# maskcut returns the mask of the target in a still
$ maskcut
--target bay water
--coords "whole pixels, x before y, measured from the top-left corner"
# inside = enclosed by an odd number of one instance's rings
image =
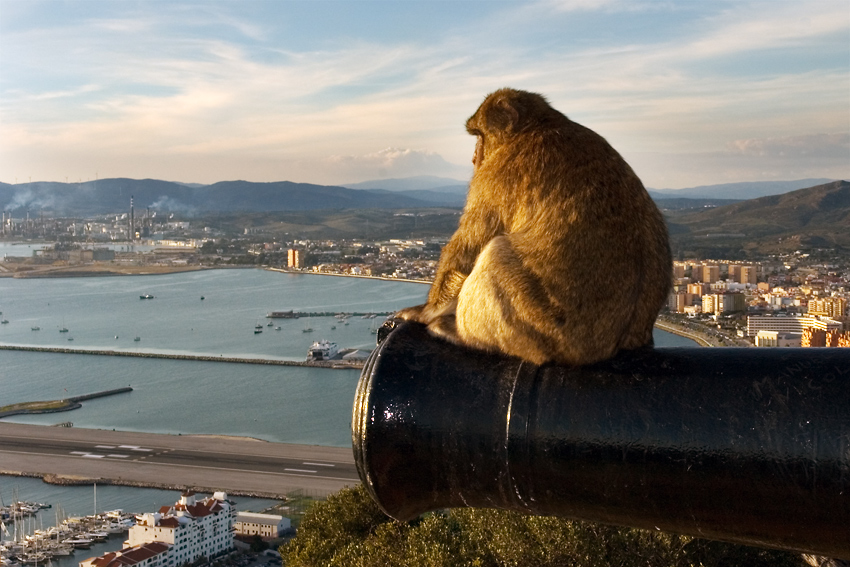
[[[0,344],[292,360],[303,360],[312,341],[329,338],[342,348],[373,349],[375,336],[372,332],[382,319],[348,318],[348,326],[334,317],[273,320],[274,327],[266,326],[268,311],[331,312],[389,312],[425,301],[428,285],[370,279],[282,273],[255,269],[223,269],[147,276],[17,279],[0,277],[0,318],[10,322],[0,325]],[[0,355],[0,406],[18,402],[58,399],[131,385],[133,392],[83,402],[83,408],[63,413],[7,417],[4,421],[48,425],[69,421],[77,427],[178,434],[214,434],[252,437],[268,441],[350,447],[350,414],[359,371],[318,368],[1,350]],[[20,499],[60,504],[70,515],[91,513],[92,487],[55,487],[34,479],[0,476],[0,495],[8,504],[15,488]],[[176,492],[110,486],[98,487],[99,510],[121,508],[135,513],[155,510],[178,499]],[[654,335],[657,346],[695,346],[694,341],[656,330]],[[260,510],[266,502],[245,500],[248,509]],[[40,512],[44,526],[51,525],[52,511]],[[263,324],[263,334],[253,334],[256,324]],[[14,469],[14,463],[2,463],[2,468]],[[155,299],[139,300],[148,293]]]

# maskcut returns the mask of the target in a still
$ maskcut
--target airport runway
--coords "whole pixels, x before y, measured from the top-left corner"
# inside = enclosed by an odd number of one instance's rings
[[[57,475],[71,480],[90,479],[108,480],[115,484],[181,489],[190,487],[204,491],[223,490],[235,493],[278,497],[299,489],[318,495],[323,495],[360,482],[355,468],[351,449],[274,443],[244,438],[213,436],[171,435],[43,426],[0,422],[0,474]]]

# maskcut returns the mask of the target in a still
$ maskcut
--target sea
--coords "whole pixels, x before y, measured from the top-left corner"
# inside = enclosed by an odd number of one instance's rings
[[[218,269],[158,275],[24,279],[0,278],[0,321],[0,344],[11,345],[290,360],[304,360],[312,341],[328,338],[341,348],[371,350],[376,342],[373,332],[384,317],[350,317],[346,324],[332,316],[267,320],[270,311],[386,313],[425,301],[428,285],[374,279],[286,273],[256,269]],[[176,434],[213,434],[251,437],[268,441],[341,447],[350,447],[350,417],[359,371],[306,367],[0,350],[0,406],[19,402],[59,399],[131,385],[133,392],[83,402],[81,409],[63,413],[6,417],[4,421],[48,425],[71,421],[75,427]],[[0,498],[9,503],[16,489],[19,498],[59,505],[70,514],[91,513],[92,487],[55,487],[34,479],[0,476]],[[98,508],[145,512],[175,501],[179,495],[169,491],[107,486],[97,488]],[[657,346],[695,346],[693,341],[656,329],[655,340]],[[254,511],[264,508],[267,502],[244,499],[245,505]],[[52,525],[49,510],[39,513],[45,526]],[[3,463],[0,468],[14,469],[14,463]],[[255,325],[262,325],[263,333],[255,334]],[[0,252],[17,249],[6,244]]]

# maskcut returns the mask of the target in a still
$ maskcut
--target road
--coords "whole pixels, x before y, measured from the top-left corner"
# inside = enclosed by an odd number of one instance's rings
[[[183,489],[189,487],[206,491],[223,490],[233,493],[278,496],[300,489],[320,496],[359,483],[351,449],[275,443],[235,437],[156,434],[42,426],[0,422],[0,473],[52,474],[69,479],[105,479],[117,484]]]

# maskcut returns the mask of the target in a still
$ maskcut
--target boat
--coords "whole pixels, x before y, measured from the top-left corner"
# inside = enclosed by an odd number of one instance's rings
[[[153,295],[149,294],[143,294],[145,295],[140,295],[140,299],[144,300],[147,299],[153,299],[154,297]]]
[[[93,543],[93,540],[89,538],[81,536],[77,536],[67,539],[62,542],[64,544],[69,545],[76,549],[86,549],[90,548]]]
[[[136,336],[134,339],[133,338],[134,342],[139,342],[141,340],[139,336]]]
[[[264,331],[260,328],[254,330],[254,334],[260,334]]]
[[[60,333],[65,333],[69,332],[69,329],[63,326],[59,330]]]
[[[274,328],[275,331],[280,331],[281,329],[281,327],[279,326],[277,326],[275,327]]]
[[[310,327],[304,327],[306,328],[302,329],[302,332],[305,333],[313,332],[313,329]]]
[[[201,296],[200,299],[202,301],[206,298],[203,296]]]
[[[0,321],[0,324],[7,324],[10,322],[6,319],[2,319],[4,320]]]
[[[273,327],[274,325],[275,324],[271,321],[269,321],[267,325],[269,327]]]
[[[292,310],[288,311],[274,311],[270,312],[265,316],[268,318],[276,318],[293,319],[297,319],[298,315]]]
[[[38,326],[35,326],[31,327],[31,330],[34,331],[39,331],[40,329],[40,327]]]
[[[323,361],[330,360],[336,357],[339,351],[337,343],[331,342],[323,338],[322,340],[314,342],[308,350],[307,361]]]

